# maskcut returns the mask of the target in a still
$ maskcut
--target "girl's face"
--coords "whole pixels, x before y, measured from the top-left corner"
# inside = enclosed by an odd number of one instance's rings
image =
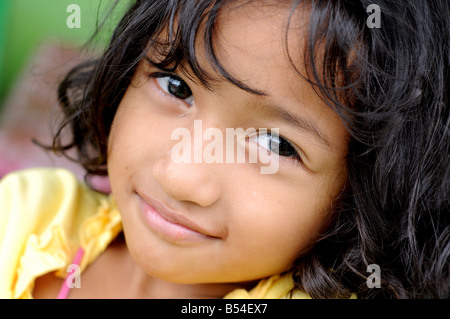
[[[157,69],[144,60],[140,64],[115,116],[109,141],[108,166],[112,192],[122,215],[124,231],[129,250],[136,263],[152,276],[178,283],[214,283],[250,281],[288,270],[296,258],[313,244],[318,234],[326,225],[333,201],[343,188],[346,180],[345,158],[348,136],[337,115],[322,102],[308,83],[299,76],[290,63],[285,48],[285,32],[288,10],[271,6],[267,8],[248,6],[224,11],[217,25],[216,47],[220,61],[233,76],[252,88],[267,94],[259,95],[247,92],[224,80],[213,84],[212,90],[207,89],[182,72],[169,74]],[[277,158],[272,145],[279,144],[278,170],[272,174],[261,174],[262,163],[238,162],[208,163],[203,159],[198,163],[180,163],[174,160],[172,151],[175,145],[180,145],[180,137],[171,140],[172,134],[183,128],[189,130],[192,140],[182,142],[191,145],[192,154],[198,145],[198,129],[194,134],[194,120],[201,120],[202,134],[208,129],[220,130],[225,140],[226,129],[255,128],[279,129],[279,139],[256,133],[235,143],[244,147],[247,152],[251,149],[265,150],[267,156]],[[292,57],[301,57],[303,27],[297,22],[289,30],[289,52]],[[199,53],[198,59],[204,68],[214,73],[207,60]],[[204,149],[213,142],[205,138],[199,143]],[[302,60],[293,60],[301,71]],[[295,21],[306,21],[299,15]],[[224,140],[224,159],[226,153]]]

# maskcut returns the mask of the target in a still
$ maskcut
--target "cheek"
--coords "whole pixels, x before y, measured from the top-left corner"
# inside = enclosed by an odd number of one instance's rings
[[[112,123],[111,130],[108,142],[108,163],[109,165],[118,160],[120,160],[123,154],[128,154],[125,152],[132,148],[133,144],[127,142],[134,135],[132,123],[133,123],[133,114],[131,105],[135,104],[135,98],[131,89],[128,89],[125,94],[117,110]]]
[[[134,167],[142,167],[141,163],[151,164],[154,156],[161,153],[167,145],[167,140],[170,140],[170,123],[165,122],[158,114],[154,112],[147,98],[142,92],[144,90],[130,86],[123,98],[121,102],[114,118],[108,143],[108,166],[109,172],[112,176],[117,171]]]
[[[112,193],[119,202],[122,196],[130,191],[130,180],[142,161],[148,160],[148,154],[145,150],[151,142],[148,138],[152,136],[149,124],[143,126],[146,114],[142,114],[143,108],[137,107],[143,103],[133,91],[133,89],[129,88],[123,98],[114,117],[108,142],[108,153],[107,164]]]
[[[250,185],[241,183],[241,189],[234,192],[235,196],[234,202],[239,204],[230,221],[230,246],[234,246],[239,253],[242,263],[247,260],[249,264],[257,260],[259,271],[265,270],[268,275],[288,269],[299,255],[305,252],[314,242],[325,223],[329,214],[327,210],[331,201],[330,195],[321,193],[320,183],[312,180],[304,180],[304,187],[290,187],[280,185],[276,182],[271,183],[266,180],[263,187],[257,185],[263,184],[255,180],[255,184]]]

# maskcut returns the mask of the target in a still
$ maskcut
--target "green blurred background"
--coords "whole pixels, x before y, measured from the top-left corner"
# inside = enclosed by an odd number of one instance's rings
[[[68,45],[82,47],[95,31],[97,24],[101,23],[115,1],[111,0],[0,0],[0,111],[7,92],[22,69],[35,51],[43,41],[50,39],[62,45]],[[113,12],[94,43],[96,47],[103,47],[107,42],[114,28],[124,11],[130,0],[121,0]],[[81,28],[68,28],[66,22],[71,13],[66,10],[71,3],[80,6]]]

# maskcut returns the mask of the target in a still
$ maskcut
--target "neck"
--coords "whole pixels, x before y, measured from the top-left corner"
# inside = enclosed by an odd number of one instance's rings
[[[99,274],[103,279],[110,278],[107,285],[108,289],[104,289],[105,285],[97,282],[95,286],[101,288],[95,293],[99,298],[106,294],[113,298],[160,299],[194,299],[223,298],[227,293],[239,288],[250,289],[256,285],[256,282],[236,283],[193,284],[183,284],[175,283],[160,279],[149,275],[138,265],[134,261],[130,255],[124,241],[116,241],[114,244],[110,245],[103,255],[95,262],[91,265],[93,274],[96,268],[104,272]],[[88,279],[87,272],[83,281],[91,280],[93,276]],[[99,281],[102,278],[97,277]]]
[[[227,294],[232,291],[239,288],[244,288],[248,289],[254,286],[254,284],[248,287],[246,284],[221,283],[213,284],[182,284],[174,283],[149,276],[145,274],[140,278],[135,278],[135,292],[136,298],[167,299],[218,299],[222,298]],[[135,277],[141,277],[139,275]]]

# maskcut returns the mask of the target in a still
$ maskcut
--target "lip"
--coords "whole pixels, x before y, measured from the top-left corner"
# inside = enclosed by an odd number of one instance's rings
[[[219,239],[221,238],[203,227],[199,225],[184,215],[168,208],[168,207],[161,202],[154,199],[142,193],[137,193],[140,200],[142,215],[147,226],[154,232],[165,239],[175,243],[198,243],[206,240]]]

